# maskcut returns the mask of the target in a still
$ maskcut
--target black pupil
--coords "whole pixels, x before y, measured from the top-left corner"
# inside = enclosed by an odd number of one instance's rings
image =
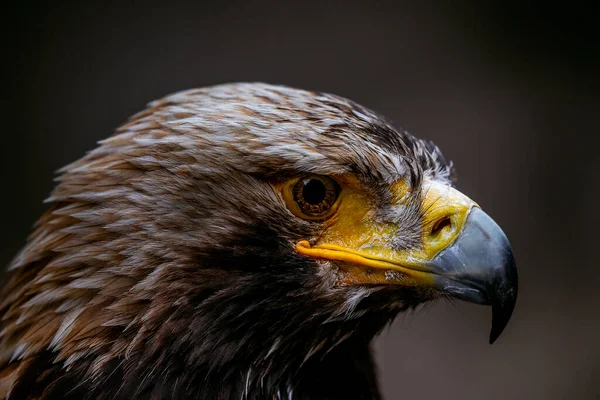
[[[320,203],[325,199],[326,193],[326,188],[324,184],[320,180],[316,179],[311,179],[304,182],[304,186],[302,192],[303,198],[307,203],[312,205],[316,205]]]

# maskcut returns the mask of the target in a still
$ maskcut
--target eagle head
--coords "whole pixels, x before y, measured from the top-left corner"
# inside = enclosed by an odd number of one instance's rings
[[[0,303],[0,398],[127,398],[266,398],[379,398],[369,343],[400,312],[441,297],[453,297],[493,307],[492,341],[498,337],[511,315],[517,295],[517,274],[510,244],[499,226],[473,201],[452,186],[452,168],[435,145],[397,129],[383,117],[348,100],[332,95],[263,84],[229,84],[177,93],[149,105],[83,158],[62,169],[48,209],[38,222],[27,243],[8,268]]]

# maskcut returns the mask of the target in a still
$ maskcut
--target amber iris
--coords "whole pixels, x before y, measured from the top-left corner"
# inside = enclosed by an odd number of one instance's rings
[[[309,217],[326,217],[338,198],[340,193],[340,186],[335,180],[326,176],[320,176],[315,175],[305,177],[300,179],[292,186],[291,191],[294,199],[301,213]]]

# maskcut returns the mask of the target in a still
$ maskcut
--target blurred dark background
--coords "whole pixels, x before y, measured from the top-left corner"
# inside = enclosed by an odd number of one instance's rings
[[[83,155],[146,103],[174,91],[232,81],[263,81],[341,94],[386,115],[416,135],[434,140],[457,167],[459,188],[480,203],[503,227],[513,243],[520,271],[520,295],[512,322],[495,345],[486,344],[491,315],[487,308],[458,303],[453,305],[440,303],[412,315],[402,316],[376,342],[383,391],[387,399],[600,399],[600,290],[600,266],[597,260],[600,157],[594,140],[598,136],[600,55],[597,15],[592,8],[573,2],[538,6],[530,2],[501,3],[469,1],[446,3],[298,3],[199,2],[188,5],[169,1],[160,6],[123,1],[114,5],[35,3],[3,9],[3,91],[1,156],[2,202],[0,265],[6,265],[23,244],[33,222],[45,210],[42,201],[53,187],[53,171]]]

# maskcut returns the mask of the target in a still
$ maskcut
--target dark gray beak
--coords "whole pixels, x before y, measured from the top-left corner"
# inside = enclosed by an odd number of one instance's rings
[[[462,232],[455,242],[435,256],[430,265],[432,271],[436,274],[434,283],[437,289],[454,297],[470,302],[492,306],[492,326],[490,334],[490,344],[494,342],[500,335],[509,321],[516,303],[518,287],[518,279],[516,266],[512,248],[505,234],[495,221],[478,207],[474,207],[470,212]]]

